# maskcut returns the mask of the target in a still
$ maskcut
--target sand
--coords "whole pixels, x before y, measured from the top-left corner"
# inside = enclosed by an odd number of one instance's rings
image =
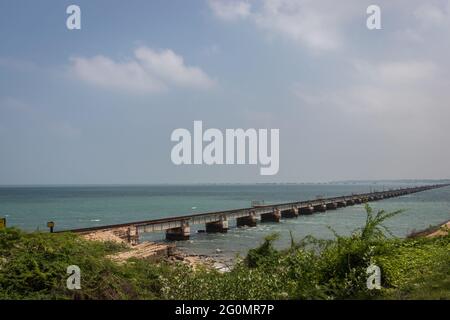
[[[108,241],[127,244],[127,240],[123,239],[116,234],[111,230],[104,230],[100,231],[96,231],[88,233],[82,234],[81,236],[87,240],[96,241],[108,242]]]
[[[147,242],[130,244],[127,240],[127,236],[128,228],[118,228],[120,229],[108,230],[102,230],[85,233],[80,235],[85,239],[92,241],[113,242],[122,244],[128,248],[128,250],[112,255],[108,256],[111,260],[122,263],[131,258],[145,259],[157,256],[167,256],[169,253],[169,249],[173,246],[166,244]]]
[[[450,221],[448,221],[448,222],[442,225],[441,225],[439,229],[425,236],[428,237],[434,237],[448,235],[450,228]]]
[[[121,252],[113,255],[107,256],[112,260],[116,262],[121,263],[126,262],[129,258],[146,259],[158,256],[168,256],[169,245],[150,242],[144,242],[130,247],[128,251]]]
[[[121,229],[107,230],[103,230],[88,232],[80,235],[85,239],[92,241],[113,242],[122,244],[126,247],[126,251],[107,256],[113,261],[121,264],[132,258],[142,259],[161,258],[167,259],[167,261],[175,263],[180,262],[186,264],[195,270],[202,266],[215,268],[221,271],[226,269],[226,266],[220,265],[220,267],[216,266],[217,262],[209,257],[198,255],[189,255],[175,249],[175,245],[166,243],[143,242],[138,244],[130,244],[127,240],[127,236],[128,228],[119,228]]]

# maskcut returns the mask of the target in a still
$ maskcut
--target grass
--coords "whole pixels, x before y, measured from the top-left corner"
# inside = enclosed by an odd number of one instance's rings
[[[388,232],[381,223],[400,212],[389,213],[382,211],[375,213],[367,206],[367,219],[364,227],[356,230],[348,237],[337,235],[334,240],[325,241],[308,237],[298,242],[292,240],[291,247],[285,250],[276,250],[273,245],[277,235],[269,235],[258,248],[250,250],[245,259],[237,263],[230,272],[222,273],[206,268],[200,268],[195,271],[183,264],[170,264],[164,261],[155,262],[133,259],[119,266],[106,256],[126,249],[121,245],[88,241],[73,234],[26,233],[13,228],[0,230],[0,299],[450,299],[450,236],[431,238],[417,238],[397,239],[384,236]],[[377,264],[381,268],[382,290],[368,290],[366,286],[366,268],[372,264]],[[66,268],[70,265],[78,265],[81,270],[81,290],[66,290]]]

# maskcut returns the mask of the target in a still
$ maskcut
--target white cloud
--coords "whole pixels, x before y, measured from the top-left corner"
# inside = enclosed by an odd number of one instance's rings
[[[135,51],[136,56],[145,70],[159,78],[166,83],[183,87],[202,88],[210,88],[214,83],[200,68],[187,66],[185,65],[182,57],[176,54],[171,50],[165,50],[158,52],[142,46]]]
[[[309,1],[277,0],[266,0],[261,10],[254,15],[254,21],[260,27],[271,32],[275,32],[284,36],[296,42],[316,50],[328,50],[337,49],[341,44],[341,36],[337,27],[337,24],[340,17],[335,15],[335,11],[330,11],[334,13],[331,16],[328,11],[322,7],[323,3],[319,4]]]
[[[75,58],[71,59],[72,63],[71,70],[78,78],[90,84],[103,87],[141,93],[149,93],[162,91],[167,89],[164,83],[157,79],[146,71],[138,62],[134,61],[120,63],[104,56],[96,56],[92,58]]]
[[[243,1],[233,1],[209,0],[208,3],[211,9],[217,17],[223,20],[229,21],[246,18],[250,15],[251,7],[250,3]]]
[[[261,29],[277,36],[279,35],[315,51],[323,51],[334,50],[340,48],[343,42],[342,29],[345,24],[350,20],[356,17],[358,12],[356,8],[357,1],[352,0],[336,5],[335,1],[285,0],[264,0],[260,6],[255,6],[252,8],[248,2],[240,1],[231,2],[224,0],[210,0],[209,3],[214,14],[219,18],[223,20],[234,20],[238,18],[246,19]]]
[[[139,47],[134,52],[134,59],[128,61],[118,62],[101,55],[90,58],[76,57],[71,59],[71,66],[70,71],[80,79],[91,85],[134,93],[153,93],[166,91],[173,87],[178,87],[200,89],[208,89],[215,85],[215,81],[209,78],[200,68],[185,65],[183,57],[168,49],[164,50],[158,51],[145,47]]]

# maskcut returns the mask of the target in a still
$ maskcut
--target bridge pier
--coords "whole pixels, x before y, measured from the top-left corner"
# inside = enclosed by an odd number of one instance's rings
[[[113,234],[126,241],[130,244],[134,245],[139,243],[139,233],[137,228],[136,227],[128,226],[130,227],[118,228],[117,229],[112,231]]]
[[[132,244],[134,245],[139,244],[139,235],[138,228],[133,228],[133,230],[129,227],[128,229],[127,227],[127,239],[128,243]],[[134,230],[134,232],[132,231]]]
[[[292,208],[294,209],[286,210],[285,210],[281,212],[281,216],[284,218],[293,218],[298,217],[299,213],[299,212],[298,208]]]
[[[190,227],[188,223],[184,222],[181,227],[174,228],[168,229],[166,231],[166,240],[172,241],[187,240],[189,239],[190,235]]]
[[[252,213],[248,216],[240,217],[236,219],[236,223],[237,227],[241,227],[245,226],[254,227],[257,225],[256,216],[254,213]]]
[[[226,217],[222,217],[220,221],[210,222],[205,224],[207,233],[226,233],[228,230],[228,219],[227,221]]]
[[[325,212],[327,208],[328,207],[324,204],[319,204],[314,206],[314,211],[317,212]]]
[[[338,201],[337,204],[338,208],[346,207],[347,204],[345,200],[341,200],[343,201]]]
[[[261,222],[279,222],[281,218],[281,213],[279,209],[274,209],[273,212],[262,214],[261,215]]]
[[[309,205],[308,206],[302,207],[300,209],[300,214],[306,214],[304,215],[311,214],[315,211],[314,210],[313,206]]]
[[[337,209],[338,205],[338,203],[334,202],[330,202],[326,204],[326,209],[329,210],[333,210]]]

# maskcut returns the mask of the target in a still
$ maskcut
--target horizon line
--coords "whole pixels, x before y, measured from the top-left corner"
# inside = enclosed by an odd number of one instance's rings
[[[407,183],[424,181],[431,182],[450,182],[450,178],[434,179],[422,179],[411,178],[407,179],[355,179],[343,180],[321,181],[290,182],[286,181],[282,182],[178,182],[144,183],[69,183],[46,183],[38,184],[40,183],[12,184],[0,184],[0,188],[15,187],[98,187],[105,186],[103,187],[124,186],[173,186],[196,185],[278,185],[289,185],[320,184],[338,184],[361,183],[370,183],[393,182],[409,182]]]

